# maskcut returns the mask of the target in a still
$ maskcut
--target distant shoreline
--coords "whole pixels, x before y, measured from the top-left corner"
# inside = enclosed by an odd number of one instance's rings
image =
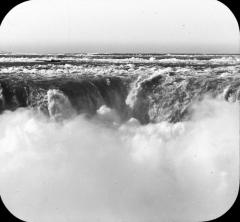
[[[83,52],[65,53],[66,52],[60,53],[35,53],[33,52],[29,53],[11,52],[0,52],[0,55],[76,55],[80,54],[85,55],[171,55],[200,55],[204,56],[204,55],[208,56],[213,55],[213,56],[227,55],[240,55],[240,53],[146,53],[148,52],[140,53],[142,52],[136,53],[121,53],[115,52],[101,53]]]

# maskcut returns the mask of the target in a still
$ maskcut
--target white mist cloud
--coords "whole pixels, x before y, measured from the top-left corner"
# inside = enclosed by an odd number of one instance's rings
[[[0,192],[9,210],[17,216],[28,221],[101,221],[105,222],[120,221],[135,222],[154,221],[200,221],[213,219],[226,212],[234,202],[238,192],[239,154],[238,146],[239,138],[239,104],[210,100],[206,100],[194,107],[195,113],[191,121],[174,124],[164,122],[155,124],[141,125],[134,119],[120,126],[116,114],[107,107],[103,107],[99,110],[96,118],[92,120],[80,116],[58,123],[51,121],[26,109],[20,109],[14,112],[7,112],[0,116]]]

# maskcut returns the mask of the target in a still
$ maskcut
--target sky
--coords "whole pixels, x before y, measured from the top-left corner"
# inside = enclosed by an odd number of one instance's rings
[[[62,53],[85,52],[100,52],[139,53],[143,52],[150,53],[240,53],[240,47],[239,29],[237,21],[231,11],[224,5],[216,0],[129,0],[31,0],[17,6],[8,13],[0,27],[0,51],[6,51],[24,53]]]

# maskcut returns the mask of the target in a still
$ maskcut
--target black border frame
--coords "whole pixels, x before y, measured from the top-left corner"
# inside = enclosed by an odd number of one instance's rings
[[[218,218],[211,220],[212,222],[227,221],[227,222],[236,221],[237,216],[240,216],[240,210],[238,209],[239,203],[239,192],[236,200],[230,209],[223,215]],[[16,6],[22,3],[29,1],[30,0],[1,0],[0,3],[0,26],[4,18],[8,13],[8,12]],[[0,221],[9,222],[24,222],[24,221],[17,218],[10,212],[4,204],[3,200],[2,199],[0,195]],[[239,26],[240,16],[240,6],[239,6],[237,1],[235,0],[220,0],[221,4],[222,3],[229,8],[234,15],[237,20]]]

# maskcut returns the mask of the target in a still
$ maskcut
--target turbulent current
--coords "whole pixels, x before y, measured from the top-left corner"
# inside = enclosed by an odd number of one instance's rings
[[[99,54],[58,54],[40,55],[0,54],[0,192],[8,207],[16,216],[29,221],[123,221],[131,222],[152,221],[196,221],[213,219],[225,213],[232,205],[237,195],[239,166],[238,153],[239,130],[240,70],[240,57],[236,55],[186,55],[142,54]]]
[[[239,74],[240,60],[238,56],[188,55],[121,55],[112,54],[96,55],[77,55],[72,55],[39,56],[29,55],[1,55],[0,60],[1,65],[0,74],[0,111],[9,110],[15,110],[20,107],[33,107],[51,116],[60,115],[67,117],[65,112],[69,112],[70,105],[73,112],[94,115],[99,108],[104,105],[116,111],[124,121],[132,117],[144,124],[162,121],[178,122],[189,118],[192,104],[197,101],[201,101],[204,97],[221,98],[227,101],[235,101],[240,99],[240,81]]]

